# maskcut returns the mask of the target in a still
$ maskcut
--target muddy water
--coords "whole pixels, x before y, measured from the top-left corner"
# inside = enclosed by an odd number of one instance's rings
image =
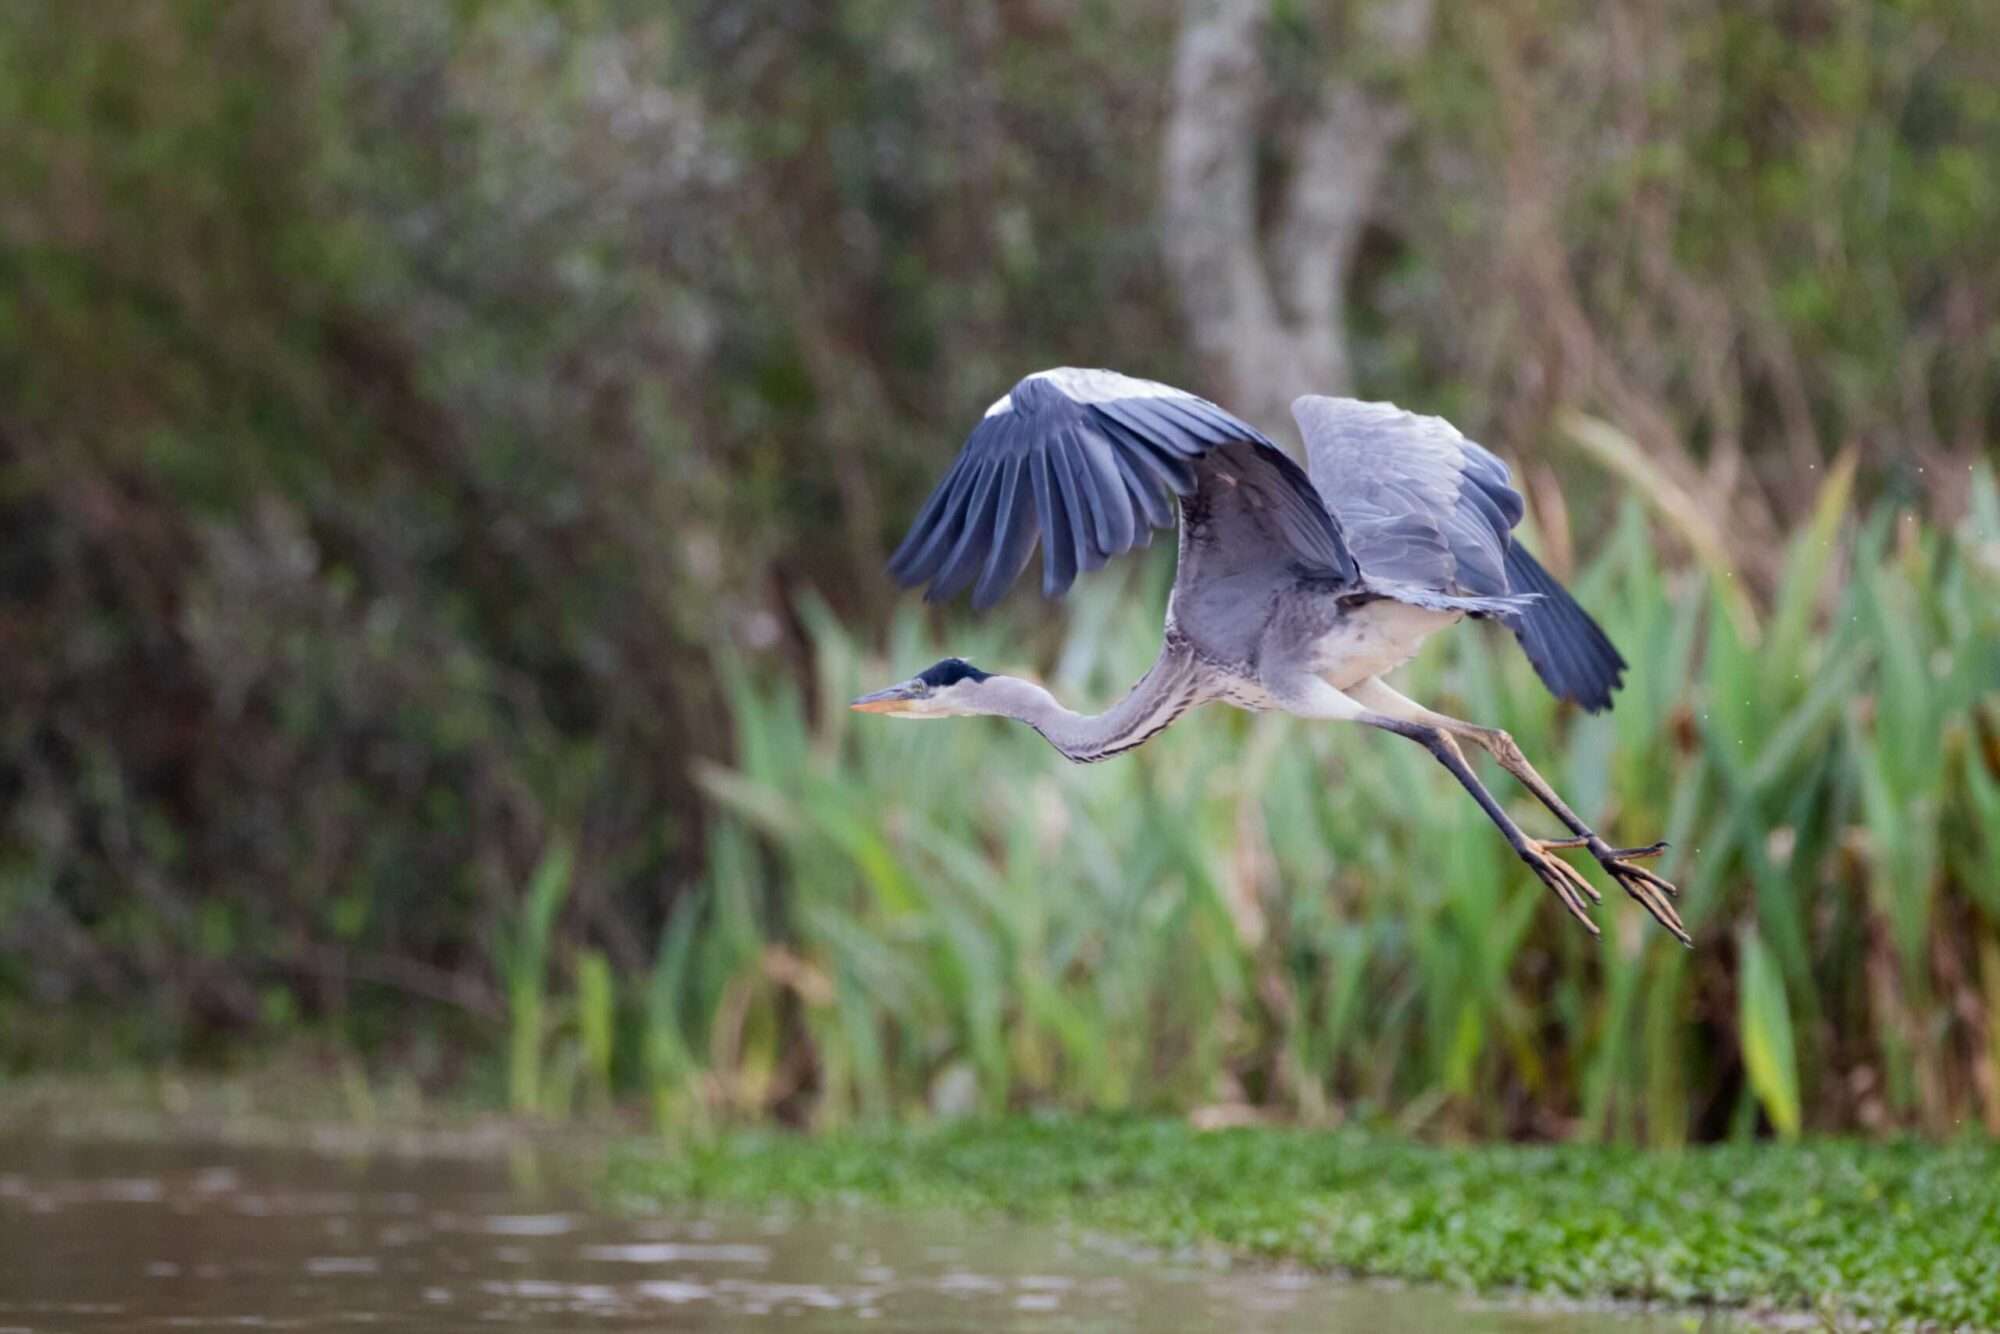
[[[1129,1254],[1099,1240],[989,1223],[860,1213],[813,1216],[702,1211],[636,1217],[591,1208],[587,1191],[526,1183],[502,1164],[201,1147],[0,1140],[0,1332],[362,1326],[407,1331],[660,1329],[909,1330],[1169,1330],[1536,1331],[1545,1334],[1682,1328],[1685,1320],[1483,1306],[1448,1293],[1349,1283],[1306,1275],[1232,1272]]]

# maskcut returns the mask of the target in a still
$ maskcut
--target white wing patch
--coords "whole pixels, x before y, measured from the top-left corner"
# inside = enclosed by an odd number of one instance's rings
[[[1048,381],[1068,398],[1080,403],[1095,403],[1131,398],[1192,398],[1187,392],[1161,383],[1128,376],[1108,370],[1061,367],[1036,373],[1026,378]]]
[[[1013,410],[1011,392],[1004,394],[989,407],[983,415],[984,418],[990,418]]]

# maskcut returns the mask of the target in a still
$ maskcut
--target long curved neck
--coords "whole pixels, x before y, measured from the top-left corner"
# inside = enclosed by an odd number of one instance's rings
[[[1189,654],[1169,644],[1149,671],[1122,700],[1102,713],[1087,715],[1068,710],[1043,687],[1019,678],[993,675],[981,684],[979,710],[1027,723],[1072,762],[1089,763],[1132,749],[1154,736],[1201,699]]]

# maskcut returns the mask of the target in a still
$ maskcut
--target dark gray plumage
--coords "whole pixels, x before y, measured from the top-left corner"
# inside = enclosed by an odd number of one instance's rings
[[[1201,486],[1203,459],[1218,447],[1247,441],[1257,454],[1246,466],[1261,473],[1275,501],[1274,519],[1300,563],[1330,578],[1352,579],[1355,565],[1306,474],[1266,436],[1210,402],[1161,385],[1104,372],[1064,369],[1025,378],[980,421],[888,564],[904,585],[930,584],[929,598],[949,599],[977,579],[972,602],[980,610],[999,600],[1041,540],[1044,596],[1060,597],[1080,572],[1100,568],[1109,558],[1150,542],[1151,530],[1174,524],[1171,498],[1190,496]]]
[[[1584,903],[1598,892],[1552,850],[1582,847],[1662,924],[1686,942],[1667,881],[1631,863],[1665,847],[1612,848],[1559,798],[1505,733],[1437,714],[1394,692],[1383,680],[1432,633],[1466,616],[1501,618],[1551,691],[1593,710],[1606,707],[1626,665],[1599,627],[1511,535],[1524,510],[1504,463],[1442,421],[1389,406],[1309,395],[1293,405],[1308,448],[1309,475],[1258,430],[1207,400],[1164,385],[1107,371],[1060,368],[1027,376],[985,413],[889,562],[895,578],[942,600],[971,587],[976,608],[1001,597],[1040,547],[1044,595],[1062,596],[1079,572],[1097,568],[1179,518],[1179,556],[1159,660],[1118,704],[1097,716],[1072,713],[1037,684],[947,659],[916,677],[853,701],[856,710],[912,717],[996,714],[1029,723],[1071,760],[1094,763],[1138,746],[1193,707],[1212,700],[1310,718],[1358,721],[1420,741],[1451,771],[1565,907],[1594,931]],[[1572,832],[1565,840],[1527,837],[1466,765],[1457,741],[1484,747]]]
[[[1628,665],[1601,627],[1519,542],[1510,543],[1507,564],[1510,588],[1540,594],[1539,600],[1520,613],[1503,616],[1543,682],[1557,697],[1570,699],[1588,711],[1598,712],[1611,708],[1613,691],[1623,685],[1623,674]]]

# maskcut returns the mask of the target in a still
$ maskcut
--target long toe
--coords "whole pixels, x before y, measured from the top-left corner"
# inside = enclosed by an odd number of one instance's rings
[[[1601,902],[1601,895],[1588,879],[1567,862],[1548,855],[1551,849],[1570,848],[1581,845],[1579,841],[1568,839],[1542,840],[1531,840],[1532,854],[1522,853],[1545,879],[1549,877],[1542,872],[1542,864],[1552,869],[1551,873],[1561,878],[1568,887],[1594,903]]]
[[[1661,840],[1654,843],[1638,847],[1606,850],[1609,859],[1622,861],[1626,860],[1650,858],[1658,856],[1665,852],[1671,845],[1665,840]],[[1677,893],[1672,886],[1666,885],[1668,892]]]
[[[1595,888],[1575,870],[1563,862],[1532,847],[1521,850],[1523,859],[1573,916],[1593,935],[1599,934],[1599,928],[1589,915],[1586,897],[1593,903],[1601,899]]]
[[[1690,949],[1693,943],[1672,901],[1678,892],[1671,883],[1643,868],[1615,859],[1604,862],[1606,869],[1630,895],[1635,899],[1665,928]]]

